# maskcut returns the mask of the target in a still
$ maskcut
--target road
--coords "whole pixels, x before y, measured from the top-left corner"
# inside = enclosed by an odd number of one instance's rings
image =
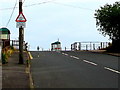
[[[83,52],[85,51],[79,52],[62,52],[55,52],[43,51],[39,52],[35,51],[37,52],[31,52],[33,59],[31,62],[31,70],[35,88],[118,88],[118,78],[120,74],[119,70],[118,69],[118,57],[114,56],[101,54],[89,52]]]

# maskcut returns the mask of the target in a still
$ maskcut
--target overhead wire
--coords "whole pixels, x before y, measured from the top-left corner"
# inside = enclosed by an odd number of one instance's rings
[[[29,7],[42,4],[48,3],[53,1],[55,0],[50,0],[52,1],[46,1],[38,3],[34,3],[29,5],[25,5],[22,7]],[[0,9],[1,10],[6,10],[13,9],[13,7],[9,7],[11,8],[4,8]],[[22,2],[24,3],[25,1],[25,0]],[[14,7],[17,8],[19,7]]]
[[[81,7],[72,5],[60,3],[56,2],[52,2],[52,3],[65,6],[76,8],[89,10],[92,11],[94,11],[92,9],[88,8]]]
[[[86,10],[93,11],[93,10],[89,8],[85,8],[83,7],[77,6],[66,4],[61,3],[59,2],[55,2],[55,0],[53,0],[51,1],[44,2],[38,3],[34,3],[29,5],[25,5],[22,7],[29,7],[38,5],[47,3],[51,2],[51,3],[60,5],[69,7],[82,9]],[[0,9],[1,10],[8,10],[14,8],[12,7],[10,8],[6,8]],[[25,1],[25,0],[22,2],[24,3]],[[17,8],[19,7],[14,7]]]
[[[11,8],[4,8],[0,9],[1,10],[7,10],[15,8],[13,7],[9,7]],[[24,5],[25,1],[25,0],[23,2]],[[18,7],[14,7],[16,8],[18,8]]]
[[[6,28],[8,26],[13,15],[15,8],[17,4],[17,0],[16,1],[11,14],[9,19],[6,25]]]
[[[9,7],[11,8],[4,8],[0,9],[1,11],[6,10],[13,9],[13,7]],[[16,8],[17,8],[17,7],[16,6]]]
[[[16,7],[17,3],[17,0],[16,0],[15,4],[13,8],[8,8],[0,9],[0,10],[4,10],[13,9],[9,19],[6,25],[7,28],[9,24],[13,15],[15,8],[17,8],[19,7]],[[38,4],[42,4],[50,2],[51,1],[46,1],[48,2],[36,3]],[[32,5],[25,6],[23,7],[27,7],[35,5],[37,4],[30,4]],[[25,0],[22,2],[24,3],[25,1]]]
[[[29,7],[37,5],[44,4],[54,1],[55,0],[50,0],[52,1],[46,1],[38,3],[36,3],[28,5],[22,6],[25,7]]]
[[[70,7],[77,8],[84,9],[88,10],[93,11],[92,9],[80,7],[79,6],[75,6],[66,4],[55,2],[52,1],[56,1],[54,0],[45,2],[37,3],[36,3],[28,5],[22,6],[24,7],[28,7],[38,5],[47,3],[51,2],[55,4],[57,4]],[[11,19],[13,15],[15,8],[17,8],[19,7],[16,7],[17,3],[17,0],[16,0],[15,4],[13,8],[8,8],[0,9],[0,10],[4,10],[13,9],[9,19],[6,25],[6,28],[10,22]],[[25,0],[22,2],[24,3],[25,1]]]

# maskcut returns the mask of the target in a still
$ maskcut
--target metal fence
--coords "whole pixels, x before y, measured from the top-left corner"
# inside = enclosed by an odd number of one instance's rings
[[[19,40],[10,40],[10,45],[14,47],[15,49],[19,49]],[[25,49],[25,40],[23,43],[23,49]]]

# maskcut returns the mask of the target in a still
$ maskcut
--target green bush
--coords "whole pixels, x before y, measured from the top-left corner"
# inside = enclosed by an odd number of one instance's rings
[[[7,55],[4,53],[2,53],[2,64],[6,64],[7,62]]]

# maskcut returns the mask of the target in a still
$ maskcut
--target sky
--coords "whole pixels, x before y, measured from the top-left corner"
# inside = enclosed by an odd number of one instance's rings
[[[47,50],[51,49],[51,43],[55,42],[59,39],[62,45],[62,49],[66,48],[64,47],[70,48],[72,43],[77,42],[97,41],[102,42],[109,42],[109,36],[104,37],[97,29],[96,24],[96,19],[94,18],[95,10],[96,10],[108,3],[108,4],[112,4],[116,2],[118,0],[21,0],[24,2],[23,5],[23,13],[27,20],[26,24],[26,28],[24,28],[24,40],[29,43],[30,49],[31,50],[36,50],[36,47],[39,46],[39,47],[45,49],[43,50]],[[19,8],[18,10],[19,4],[19,0],[0,0],[0,28],[3,27],[7,27],[11,32],[11,40],[17,40],[19,36],[19,28],[16,28],[16,23],[15,21],[19,13]],[[13,14],[12,15],[13,8],[14,7],[16,2],[17,2],[16,7],[18,8],[15,8]],[[11,20],[10,18],[11,16]],[[8,22],[9,20],[9,24]]]

